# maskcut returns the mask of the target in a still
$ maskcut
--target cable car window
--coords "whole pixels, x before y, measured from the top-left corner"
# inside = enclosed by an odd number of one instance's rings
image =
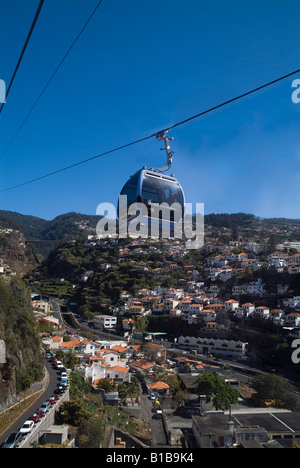
[[[170,204],[177,202],[178,203],[183,204],[183,199],[182,192],[179,186],[176,182],[166,180],[161,178],[157,178],[149,176],[146,176],[144,179],[142,189],[142,197],[144,201],[151,200],[152,203],[161,203],[166,202]]]
[[[127,204],[130,205],[136,202],[137,196],[137,186],[138,182],[139,174],[135,174],[137,175],[132,176],[127,183],[126,183],[121,192],[121,195],[127,195]]]
[[[160,199],[158,190],[148,186],[147,185],[145,182],[143,185],[142,195],[142,199],[143,197],[144,201],[151,200],[152,203],[160,203]]]

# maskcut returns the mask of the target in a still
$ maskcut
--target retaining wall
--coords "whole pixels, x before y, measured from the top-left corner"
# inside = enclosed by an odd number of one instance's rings
[[[49,428],[51,426],[55,423],[55,416],[58,409],[60,405],[64,402],[69,400],[69,388],[67,388],[66,392],[60,396],[58,401],[53,405],[52,405],[50,409],[35,425],[31,432],[27,435],[22,440],[17,448],[31,448],[31,444],[34,442],[38,442],[42,436]]]

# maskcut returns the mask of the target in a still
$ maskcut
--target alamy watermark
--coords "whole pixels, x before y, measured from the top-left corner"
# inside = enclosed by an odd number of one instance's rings
[[[293,363],[295,364],[299,364],[300,362],[300,339],[294,339],[291,345],[292,348],[295,348],[295,352],[294,350],[291,357]]]
[[[294,79],[292,83],[292,88],[296,88],[293,92],[291,96],[292,102],[296,104],[298,104],[300,101],[300,79]]]
[[[2,104],[6,102],[6,85],[4,80],[0,79],[0,103]]]
[[[118,211],[113,203],[102,203],[97,206],[96,214],[102,217],[97,224],[96,229],[98,238],[113,237],[125,238],[132,237],[137,237],[155,239],[160,238],[171,239],[184,239],[186,249],[198,249],[202,247],[204,243],[204,203],[196,203],[195,210],[193,214],[193,203],[185,203],[184,208],[178,203],[174,203],[170,205],[166,203],[152,203],[150,207],[143,203],[137,202],[127,206],[127,195],[119,195]]]

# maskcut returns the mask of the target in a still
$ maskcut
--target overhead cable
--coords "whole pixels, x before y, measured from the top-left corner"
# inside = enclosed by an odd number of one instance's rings
[[[61,67],[64,62],[76,43],[83,32],[84,31],[99,7],[103,0],[100,0],[92,12],[82,28],[63,57],[50,77],[44,86],[42,90],[25,117],[15,133],[13,137],[2,154],[1,158],[6,154],[9,148],[13,142],[27,120],[40,99],[46,90],[56,74]]]
[[[143,137],[134,141],[120,146],[97,155],[80,161],[71,165],[62,168],[27,181],[4,189],[0,189],[0,193],[18,188],[32,183],[37,181],[54,175],[80,165],[123,149],[164,133],[164,132],[168,131],[193,120],[236,101],[252,94],[267,87],[272,85],[300,72],[300,68],[296,70],[269,82],[221,103],[197,114],[176,123],[170,126],[163,130],[161,130],[145,137]]]
[[[16,66],[10,82],[8,87],[6,93],[5,101],[8,95],[16,75],[23,57],[24,55],[30,39],[35,26],[41,10],[44,2],[44,0],[40,0],[35,16],[32,23],[26,39],[22,50]],[[0,108],[0,113],[1,113],[5,102],[1,102],[3,103],[2,104]]]

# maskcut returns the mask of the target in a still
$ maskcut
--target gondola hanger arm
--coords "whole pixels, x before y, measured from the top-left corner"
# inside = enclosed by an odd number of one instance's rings
[[[158,169],[150,169],[156,172],[164,172],[168,170],[171,166],[174,152],[172,151],[171,151],[169,142],[174,140],[173,139],[172,137],[168,137],[167,134],[170,130],[171,129],[167,129],[162,131],[155,134],[156,138],[160,141],[164,141],[165,145],[165,147],[160,150],[165,150],[167,155],[167,162],[165,167]]]

